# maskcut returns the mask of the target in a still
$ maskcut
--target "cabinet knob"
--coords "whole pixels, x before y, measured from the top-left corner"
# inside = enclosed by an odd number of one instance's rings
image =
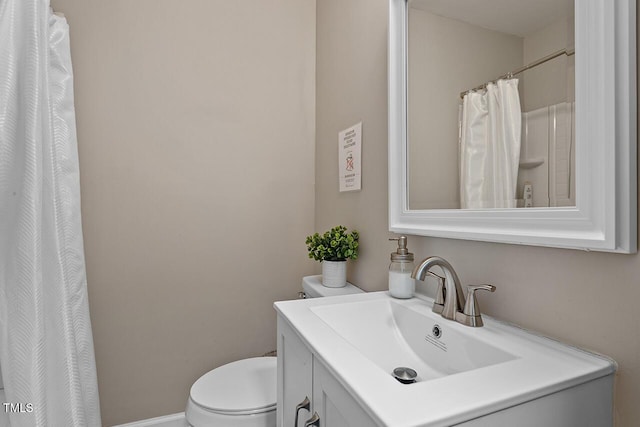
[[[305,422],[304,427],[309,427],[313,426],[318,427],[320,426],[320,418],[317,412],[314,412],[313,416],[308,420]]]
[[[298,423],[299,411],[302,409],[309,411],[310,407],[310,401],[308,397],[304,397],[306,398],[296,406],[296,410],[294,423],[294,427],[298,427]]]

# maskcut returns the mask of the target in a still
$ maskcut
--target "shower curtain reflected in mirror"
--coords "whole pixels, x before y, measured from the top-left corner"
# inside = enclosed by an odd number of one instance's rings
[[[101,426],[92,334],[89,314],[80,211],[80,192],[68,26],[64,18],[54,15],[47,0],[0,0],[0,363],[7,402],[14,406],[4,407],[12,427],[41,426],[88,427]]]
[[[491,208],[516,208],[516,190],[521,139],[521,110],[518,89],[518,79],[513,78],[488,84],[485,91],[466,93],[463,99],[460,129],[460,196],[461,208],[466,209]]]

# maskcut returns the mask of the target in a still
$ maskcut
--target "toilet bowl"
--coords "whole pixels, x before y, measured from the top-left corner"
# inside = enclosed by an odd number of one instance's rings
[[[277,361],[276,357],[257,357],[236,361],[219,367],[207,373],[198,379],[192,386],[185,413],[188,422],[192,427],[217,426],[250,427],[274,427],[276,422],[276,381]]]
[[[192,386],[185,413],[187,421],[191,427],[276,427],[277,357],[256,357],[236,361],[216,368],[200,377]],[[364,292],[358,288],[348,283],[344,288],[328,288],[321,285],[321,276],[308,276],[303,278],[303,289],[307,298],[350,294]]]

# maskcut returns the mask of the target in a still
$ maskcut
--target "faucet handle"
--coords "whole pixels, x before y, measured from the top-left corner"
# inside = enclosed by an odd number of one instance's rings
[[[483,323],[480,310],[475,295],[475,291],[480,290],[485,290],[493,293],[497,288],[493,285],[484,284],[482,285],[467,285],[468,290],[467,297],[463,313],[464,323],[469,326],[479,327],[483,326]]]
[[[438,283],[436,292],[433,306],[432,311],[436,313],[441,314],[443,310],[446,297],[445,278],[441,276],[430,271],[427,271],[427,274],[437,279]]]

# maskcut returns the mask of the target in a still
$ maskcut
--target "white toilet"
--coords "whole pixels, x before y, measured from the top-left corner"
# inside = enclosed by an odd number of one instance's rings
[[[203,375],[192,386],[185,413],[187,421],[192,427],[276,427],[277,357],[257,357],[237,361],[221,366]],[[321,275],[304,277],[302,283],[305,296],[309,298],[353,294],[364,292],[348,282],[346,287],[338,288],[324,287],[321,283]]]

